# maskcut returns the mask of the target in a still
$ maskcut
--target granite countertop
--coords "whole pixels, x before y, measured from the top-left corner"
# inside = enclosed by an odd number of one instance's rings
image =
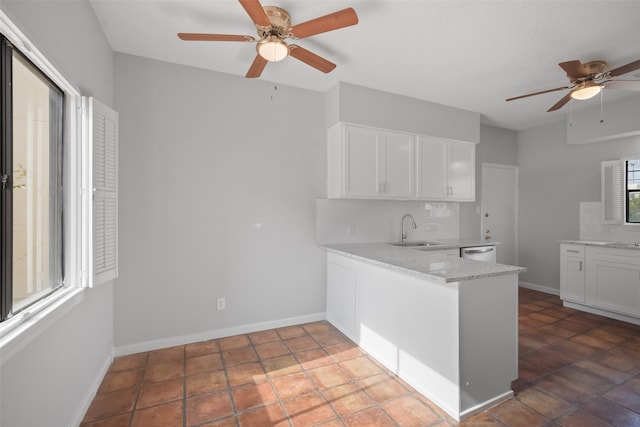
[[[427,249],[423,248],[403,247],[395,246],[388,243],[356,243],[354,244],[327,244],[320,246],[327,251],[364,261],[389,269],[421,277],[441,283],[447,283],[471,280],[479,278],[508,274],[519,273],[527,270],[522,267],[476,261],[448,256],[442,250],[462,247],[453,245],[440,245]]]
[[[634,242],[622,242],[600,241],[578,240],[560,240],[559,243],[572,244],[582,245],[589,246],[603,246],[615,248],[630,249],[640,250],[640,243]]]
[[[420,250],[425,251],[435,251],[439,250],[456,249],[473,247],[484,246],[495,246],[500,244],[500,242],[490,240],[470,239],[439,239],[435,241],[437,241],[438,245],[436,245],[425,247],[420,247]]]

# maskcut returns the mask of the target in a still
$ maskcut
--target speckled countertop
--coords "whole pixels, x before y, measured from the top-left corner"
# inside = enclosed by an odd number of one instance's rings
[[[418,276],[441,283],[446,283],[464,281],[493,276],[518,273],[526,270],[525,268],[500,264],[482,262],[448,256],[442,250],[462,247],[458,245],[439,245],[435,247],[431,247],[427,250],[423,249],[395,246],[388,243],[356,243],[354,244],[327,244],[320,246],[330,252],[371,263],[382,267]]]
[[[603,246],[615,248],[630,249],[640,250],[640,242],[622,242],[600,241],[576,240],[560,240],[560,243],[571,244],[575,244],[589,246]]]

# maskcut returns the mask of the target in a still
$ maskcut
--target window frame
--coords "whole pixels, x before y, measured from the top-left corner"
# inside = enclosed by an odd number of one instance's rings
[[[82,135],[82,124],[83,114],[81,93],[47,59],[7,16],[0,9],[0,33],[23,55],[62,91],[64,95],[63,152],[62,156],[63,170],[62,178],[63,182],[62,208],[64,213],[63,218],[63,262],[64,280],[61,288],[14,316],[0,323],[0,351],[3,356],[0,360],[0,366],[4,363],[84,299],[84,288],[89,285],[88,274],[88,257],[82,255],[91,250],[90,232],[91,196],[91,182],[90,143]]]
[[[629,202],[628,204],[630,193],[640,194],[640,189],[629,189],[629,161],[640,161],[640,159],[623,159],[624,165],[623,195],[624,201],[624,209],[625,215],[624,220],[624,224],[629,226],[636,227],[640,226],[640,221],[630,221]]]

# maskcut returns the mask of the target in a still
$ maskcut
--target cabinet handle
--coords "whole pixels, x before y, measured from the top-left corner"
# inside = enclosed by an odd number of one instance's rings
[[[579,261],[579,271],[582,271],[583,269],[583,262],[581,261]]]
[[[566,252],[574,253],[578,253],[581,251],[575,250],[571,250],[567,249]]]

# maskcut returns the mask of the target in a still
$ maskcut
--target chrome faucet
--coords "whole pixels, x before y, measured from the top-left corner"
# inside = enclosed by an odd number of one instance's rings
[[[406,218],[408,217],[411,219],[412,223],[412,228],[416,230],[417,226],[414,217],[410,214],[406,214],[402,217],[401,226],[401,244],[403,244],[405,239],[407,238],[407,233],[404,229],[404,223]]]

